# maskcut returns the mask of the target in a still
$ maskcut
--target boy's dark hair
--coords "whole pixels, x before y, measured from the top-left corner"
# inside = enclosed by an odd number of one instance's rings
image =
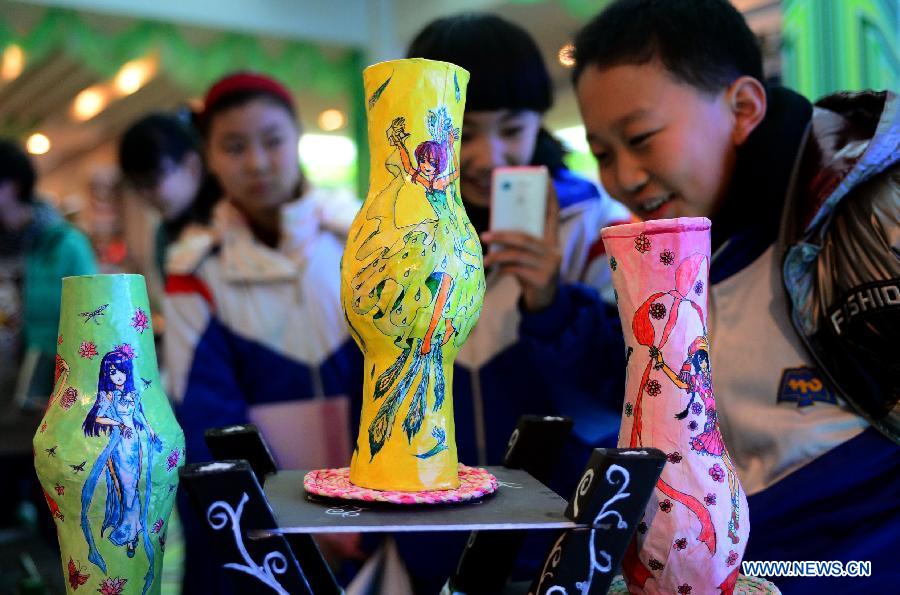
[[[437,60],[453,63],[469,71],[470,77],[466,94],[466,107],[467,111],[528,110],[544,113],[553,105],[553,86],[540,50],[531,36],[519,26],[496,15],[471,12],[436,19],[419,32],[409,46],[407,57]],[[539,132],[532,164],[547,166],[554,174],[565,167],[563,161],[565,149],[549,132],[542,128]]]
[[[466,110],[482,111],[526,109],[544,113],[553,105],[552,83],[540,51],[532,37],[522,28],[496,15],[481,13],[464,13],[435,20],[418,33],[410,45],[407,56],[411,58],[424,58],[449,62],[468,70],[470,74],[466,100]]]
[[[0,138],[0,182],[11,181],[17,185],[19,201],[27,203],[33,201],[33,192],[36,179],[36,171],[30,158],[18,143],[9,139]]]
[[[577,81],[588,66],[603,68],[626,64],[644,64],[658,58],[675,79],[706,92],[716,94],[740,76],[747,75],[763,81],[761,52],[755,36],[738,10],[728,0],[616,0],[585,26],[578,34],[575,41],[573,81]]]
[[[119,149],[119,165],[125,177],[135,183],[144,183],[157,180],[162,173],[164,158],[170,159],[176,164],[180,164],[188,153],[201,154],[199,140],[190,124],[178,115],[166,113],[153,113],[140,119],[127,129],[120,140]]]

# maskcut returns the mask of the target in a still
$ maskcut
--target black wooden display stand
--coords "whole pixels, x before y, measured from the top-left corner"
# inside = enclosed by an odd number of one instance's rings
[[[525,538],[525,531],[500,530],[492,531],[472,532],[460,559],[456,573],[448,581],[449,591],[476,595],[498,593],[504,589]],[[512,469],[522,469],[544,484],[548,484],[558,457],[571,431],[574,422],[569,418],[525,415],[520,419],[509,440],[503,463],[504,467]]]
[[[247,538],[247,528],[273,525],[275,520],[260,486],[250,466],[245,460],[185,465],[180,471],[181,483],[186,489],[197,513],[204,519],[209,541],[229,578],[234,581],[236,593],[281,593],[298,594],[341,593],[311,538],[314,551],[301,549],[295,550],[284,536],[275,536],[265,541],[254,541]]]
[[[647,502],[666,462],[665,453],[655,448],[640,449],[595,449],[566,510],[566,516],[578,524],[580,528],[564,532],[551,549],[540,575],[535,580],[529,593],[540,595],[551,592],[599,595],[607,593],[627,547],[642,517]]]
[[[315,498],[303,490],[303,471],[272,472],[277,469],[257,429],[250,425],[222,428],[206,433],[211,453],[252,460],[187,465],[180,474],[220,559],[241,593],[340,593],[340,589],[310,535],[314,533],[428,531],[468,530],[473,532],[448,587],[455,592],[474,594],[502,592],[518,552],[525,529],[563,530],[530,592],[542,595],[556,585],[570,592],[605,593],[666,460],[663,453],[655,449],[596,449],[572,499],[567,503],[528,473],[546,479],[571,428],[571,419],[524,416],[510,439],[503,467],[487,467],[501,481],[498,492],[477,502],[442,506],[399,506]]]

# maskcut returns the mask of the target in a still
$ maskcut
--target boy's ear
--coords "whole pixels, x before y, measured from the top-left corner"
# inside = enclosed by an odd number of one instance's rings
[[[767,105],[765,89],[761,82],[754,77],[746,76],[741,76],[732,83],[727,90],[726,95],[731,110],[735,119],[735,124],[732,135],[735,146],[741,146],[763,119],[766,113]]]

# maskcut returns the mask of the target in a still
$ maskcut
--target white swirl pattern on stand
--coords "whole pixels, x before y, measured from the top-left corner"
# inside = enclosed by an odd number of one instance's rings
[[[630,480],[630,473],[624,467],[614,464],[609,467],[606,473],[606,480],[611,485],[616,485],[612,475],[617,472],[621,475],[621,485],[615,495],[605,502],[597,516],[594,520],[590,538],[590,552],[591,566],[586,584],[581,589],[581,593],[587,593],[590,587],[595,570],[605,574],[612,569],[611,557],[604,549],[599,552],[604,561],[599,562],[595,553],[596,549],[595,538],[597,528],[606,517],[612,516],[617,517],[616,528],[622,530],[628,527],[621,514],[616,510],[608,509],[612,504],[630,496],[630,492],[625,492]]]
[[[612,569],[612,558],[605,550],[600,550],[599,555],[602,560],[598,560],[596,549],[596,536],[597,528],[601,527],[601,521],[610,516],[617,518],[616,529],[627,529],[628,526],[619,512],[610,508],[611,504],[631,496],[630,492],[625,492],[630,480],[630,475],[627,469],[613,463],[606,471],[606,480],[611,485],[617,485],[613,475],[617,474],[621,476],[621,484],[617,492],[603,504],[600,511],[594,520],[589,538],[590,564],[587,580],[575,583],[579,595],[587,595],[590,591],[595,571],[606,574]],[[562,554],[561,546],[565,533],[555,544],[544,567],[536,592],[541,593],[541,586],[545,580],[553,577],[552,569],[558,565]],[[578,499],[587,493],[594,475],[593,469],[588,469],[583,476],[576,491],[576,495],[573,505],[576,517],[578,513]],[[568,591],[564,586],[554,585],[547,589],[546,595],[560,594],[567,595]]]
[[[223,567],[245,573],[256,578],[280,595],[290,595],[275,578],[274,574],[283,574],[287,571],[288,563],[284,555],[276,551],[271,552],[266,555],[261,566],[256,564],[245,548],[241,531],[240,522],[244,506],[249,500],[247,493],[243,493],[236,510],[225,501],[216,501],[208,508],[207,519],[211,527],[215,530],[220,530],[229,525],[237,548],[246,564],[226,563]]]
[[[327,515],[338,515],[344,518],[360,516],[361,512],[368,509],[356,506],[349,505],[345,506],[337,506],[330,508],[325,511]]]

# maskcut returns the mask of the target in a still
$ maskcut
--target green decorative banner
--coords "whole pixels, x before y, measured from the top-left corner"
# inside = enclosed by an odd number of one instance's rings
[[[552,0],[557,4],[561,6],[568,14],[577,19],[585,21],[597,15],[611,0]],[[541,4],[547,2],[547,0],[512,0],[513,3],[520,4]]]
[[[159,69],[192,95],[200,95],[214,82],[226,74],[238,70],[252,70],[270,75],[284,83],[296,94],[302,91],[312,92],[326,98],[347,97],[349,107],[349,132],[359,150],[358,163],[361,170],[356,177],[358,195],[365,196],[367,180],[366,134],[362,92],[362,51],[355,48],[326,52],[315,44],[299,41],[279,40],[276,51],[264,46],[259,38],[249,35],[223,32],[207,43],[192,42],[178,26],[155,21],[137,20],[117,34],[93,25],[76,11],[51,7],[26,31],[13,30],[7,20],[0,20],[0,52],[12,43],[24,50],[27,65],[38,63],[52,52],[60,50],[105,78],[112,78],[126,62],[152,54],[159,57]],[[341,179],[354,177],[356,170],[352,165]]]
[[[267,51],[255,36],[241,34],[223,33],[207,44],[192,44],[177,26],[160,22],[140,20],[120,33],[112,33],[89,25],[76,11],[51,7],[28,31],[13,31],[7,22],[0,20],[0,49],[14,42],[25,51],[28,63],[38,62],[52,51],[61,49],[104,77],[112,77],[125,62],[156,52],[160,57],[162,70],[191,93],[201,93],[213,82],[228,72],[245,69],[266,73],[282,81],[295,91],[312,90],[327,97],[349,93],[359,72],[356,50],[350,49],[327,56],[318,45],[297,41],[282,41],[278,52]]]

